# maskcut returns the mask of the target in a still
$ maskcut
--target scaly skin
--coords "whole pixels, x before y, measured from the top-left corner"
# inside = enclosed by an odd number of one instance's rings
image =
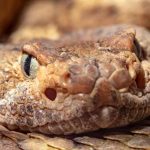
[[[30,42],[21,47],[21,51],[8,46],[8,50],[3,51],[3,47],[1,47],[0,54],[0,123],[10,129],[16,129],[34,132],[39,132],[47,134],[66,134],[79,133],[97,130],[101,128],[109,128],[123,126],[137,121],[147,117],[150,115],[150,91],[149,74],[150,72],[147,48],[142,48],[142,44],[139,35],[135,35],[134,29],[128,28],[122,28],[117,26],[112,28],[106,28],[107,32],[99,32],[99,30],[91,32],[86,31],[81,34],[81,32],[74,36],[64,37],[60,41]],[[35,58],[39,64],[37,71],[34,78],[25,76],[24,67],[21,67],[21,58],[25,53]],[[150,35],[148,32],[144,31],[149,37]],[[136,27],[137,32],[141,29]],[[147,40],[145,37],[143,41]]]

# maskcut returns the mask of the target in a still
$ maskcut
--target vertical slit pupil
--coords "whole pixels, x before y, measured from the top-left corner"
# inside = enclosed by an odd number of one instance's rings
[[[30,69],[32,56],[30,55],[29,54],[25,61],[24,66],[24,70],[27,75],[30,76]]]

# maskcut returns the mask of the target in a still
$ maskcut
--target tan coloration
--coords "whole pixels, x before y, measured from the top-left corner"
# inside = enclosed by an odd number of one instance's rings
[[[89,133],[87,134],[70,136],[66,137],[53,137],[45,136],[41,134],[31,133],[27,133],[27,134],[11,131],[3,127],[0,127],[0,142],[0,148],[16,150],[20,149],[20,148],[24,150],[37,150],[35,149],[44,150],[111,150],[117,150],[115,149],[124,150],[140,150],[138,149],[146,150],[150,148],[150,135],[149,118],[146,119],[136,124],[135,125],[121,128],[113,129],[104,129],[94,132]],[[4,144],[7,143],[7,145]]]
[[[5,65],[1,64],[1,85],[3,85],[3,81],[5,81],[5,88],[1,90],[0,105],[0,123],[12,130],[16,129],[21,130],[35,132],[40,132],[46,134],[57,134],[55,135],[65,134],[82,133],[97,130],[101,128],[108,128],[124,126],[150,116],[150,111],[149,106],[150,102],[149,85],[150,85],[148,77],[149,69],[144,65],[150,62],[142,56],[143,50],[139,47],[140,43],[135,38],[135,33],[133,29],[128,29],[118,26],[110,28],[106,28],[107,31],[99,32],[102,29],[93,32],[89,31],[80,33],[73,34],[69,37],[67,36],[58,41],[48,43],[48,41],[35,42],[27,44],[22,48],[23,53],[29,54],[30,57],[25,60],[25,64],[21,64],[19,56],[20,52],[10,48],[9,51],[0,51],[2,57],[1,61],[6,63],[7,66],[10,58],[11,64],[9,68],[12,72],[5,72]],[[27,78],[20,69],[22,65],[22,69],[28,73],[29,69],[33,69],[32,57],[35,57],[39,64],[35,79]],[[3,58],[3,52],[5,55],[10,54],[16,54],[18,57],[7,57]],[[8,76],[12,76],[12,80],[9,79],[5,80],[3,78]],[[81,40],[75,42],[79,36]],[[145,81],[141,84],[141,79]]]
[[[119,49],[124,49],[128,50],[135,51],[136,48],[133,42],[135,41],[133,41],[135,34],[135,30],[131,28],[130,28],[128,29],[127,29],[122,32],[122,30],[119,34],[118,32],[118,36],[114,35],[115,36],[107,37],[106,39],[104,38],[99,45],[101,47],[110,47],[110,49],[114,49],[112,48]]]
[[[127,0],[94,0],[90,1],[82,0],[59,0],[55,1],[43,0],[37,0],[35,1],[30,1],[20,18],[20,21],[17,29],[11,36],[11,40],[14,42],[18,42],[22,40],[37,38],[43,38],[58,39],[62,34],[81,29],[93,28],[121,23],[129,23],[143,26],[144,27],[150,28],[150,15],[149,11],[150,7],[150,0],[130,0],[130,4]],[[56,10],[57,7],[57,12]]]
[[[10,47],[8,45],[8,49],[6,45],[6,49],[5,47],[0,48],[3,49],[5,49],[5,51],[0,50],[0,55],[2,59],[1,58],[0,68],[0,97],[3,98],[3,97],[5,93],[5,92],[14,87],[15,87],[15,85],[19,82],[17,81],[22,81],[23,77],[23,75],[21,75],[21,70],[18,64],[18,57],[20,60],[21,54],[21,52],[12,51],[11,54],[12,55],[9,55],[10,49],[9,51]],[[8,84],[9,81],[9,86]]]
[[[39,47],[37,43],[32,44],[34,45],[29,45],[27,44],[23,46],[23,54],[25,52],[26,53],[33,56],[37,59],[38,59],[38,60],[41,65],[46,64],[49,62],[48,58],[43,55],[42,55],[41,51],[38,51],[38,49]]]

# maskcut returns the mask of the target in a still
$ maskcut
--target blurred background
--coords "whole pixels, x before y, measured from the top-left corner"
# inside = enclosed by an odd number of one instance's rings
[[[146,27],[146,28],[150,29],[150,0],[0,0],[0,41],[18,42],[22,40],[37,38],[41,38],[58,39],[62,34],[77,30],[84,28],[84,29],[89,28],[117,24],[121,23],[126,24],[134,24]]]

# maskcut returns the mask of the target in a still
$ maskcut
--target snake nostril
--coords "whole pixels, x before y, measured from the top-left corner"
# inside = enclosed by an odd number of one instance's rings
[[[53,99],[54,101],[57,95],[57,93],[55,89],[53,88],[46,88],[45,93],[46,97],[49,99],[53,101]]]

